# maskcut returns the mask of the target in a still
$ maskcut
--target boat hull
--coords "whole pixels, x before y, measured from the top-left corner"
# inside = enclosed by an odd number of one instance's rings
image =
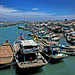
[[[46,65],[42,65],[33,67],[23,68],[19,67],[17,63],[16,64],[17,69],[29,71],[27,70],[37,70],[43,67],[44,66]]]
[[[18,29],[23,29],[25,27],[18,26]]]
[[[69,41],[66,37],[67,42],[68,42],[73,45],[75,44],[75,42],[71,41]]]
[[[75,53],[71,52],[61,52],[67,54],[69,56],[75,56]]]
[[[11,67],[11,63],[7,63],[9,64],[0,64],[0,69],[4,69],[9,68]]]
[[[47,54],[42,52],[41,53],[47,61],[51,63],[55,63],[58,62],[66,57],[66,56],[56,58],[48,56],[49,55],[45,55]]]
[[[42,71],[42,68],[43,66],[31,68],[20,68],[17,63],[15,67],[16,69],[16,73],[20,75],[28,75],[37,73],[38,71]]]

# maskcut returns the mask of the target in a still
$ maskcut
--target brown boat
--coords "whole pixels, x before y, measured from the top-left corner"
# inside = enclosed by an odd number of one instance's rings
[[[9,64],[12,62],[13,58],[13,48],[11,44],[10,45],[10,41],[9,43],[7,39],[5,42],[0,45],[0,67],[3,68],[11,65]]]

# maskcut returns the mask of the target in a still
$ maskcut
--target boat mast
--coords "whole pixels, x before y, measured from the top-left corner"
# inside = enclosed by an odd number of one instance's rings
[[[25,11],[24,13],[24,39],[25,37]]]
[[[24,24],[25,22],[25,11],[24,13]]]
[[[24,13],[24,39],[25,37],[25,11]],[[24,64],[25,62],[25,53],[24,55]]]

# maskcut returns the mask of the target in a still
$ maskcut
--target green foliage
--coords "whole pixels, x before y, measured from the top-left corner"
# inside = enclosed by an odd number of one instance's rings
[[[67,21],[67,19],[64,20]]]

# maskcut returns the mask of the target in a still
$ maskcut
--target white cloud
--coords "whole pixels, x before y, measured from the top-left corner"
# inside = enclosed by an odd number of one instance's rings
[[[39,8],[32,8],[32,10],[39,10]]]
[[[32,11],[34,12],[25,11],[27,12],[20,10],[17,10],[12,8],[8,8],[2,5],[0,5],[0,20],[3,19],[9,19],[7,18],[12,19],[12,18],[15,19],[15,18],[23,20],[24,18],[24,13],[25,12],[25,15],[26,20],[33,20],[31,19],[35,20],[39,20],[43,19],[45,20],[54,19],[52,20],[57,19],[63,19],[68,18],[66,19],[71,19],[75,18],[75,15],[71,15],[59,16],[55,16],[56,13],[48,13],[40,11]],[[33,10],[40,10],[37,8],[33,8]]]
[[[3,5],[2,5],[0,5],[0,13],[7,13],[16,12],[19,11],[11,8],[4,7]]]
[[[8,8],[2,5],[0,5],[0,18],[5,18],[3,17],[7,18],[11,18],[15,17],[20,18],[24,18],[24,13],[25,12],[25,16],[27,18],[31,18],[40,17],[38,18],[45,16],[45,17],[48,16],[56,14],[54,13],[50,13],[50,14],[45,12],[37,11],[39,12],[35,11],[32,12],[26,11],[27,12],[20,10],[17,10],[12,8]],[[33,8],[33,10],[38,10],[38,8]]]
[[[9,15],[10,15],[14,16],[12,15],[16,16],[25,15],[23,13],[25,12],[21,10],[18,10],[10,8],[5,7],[2,5],[0,5],[0,14]],[[45,12],[37,11],[39,12],[34,11],[36,12],[33,11],[33,12],[26,11],[25,14],[31,16],[37,15],[35,16],[41,15],[42,16],[47,15],[45,16],[50,15],[54,15],[56,13],[50,13],[50,14]],[[38,10],[38,8],[33,8],[33,10]]]

